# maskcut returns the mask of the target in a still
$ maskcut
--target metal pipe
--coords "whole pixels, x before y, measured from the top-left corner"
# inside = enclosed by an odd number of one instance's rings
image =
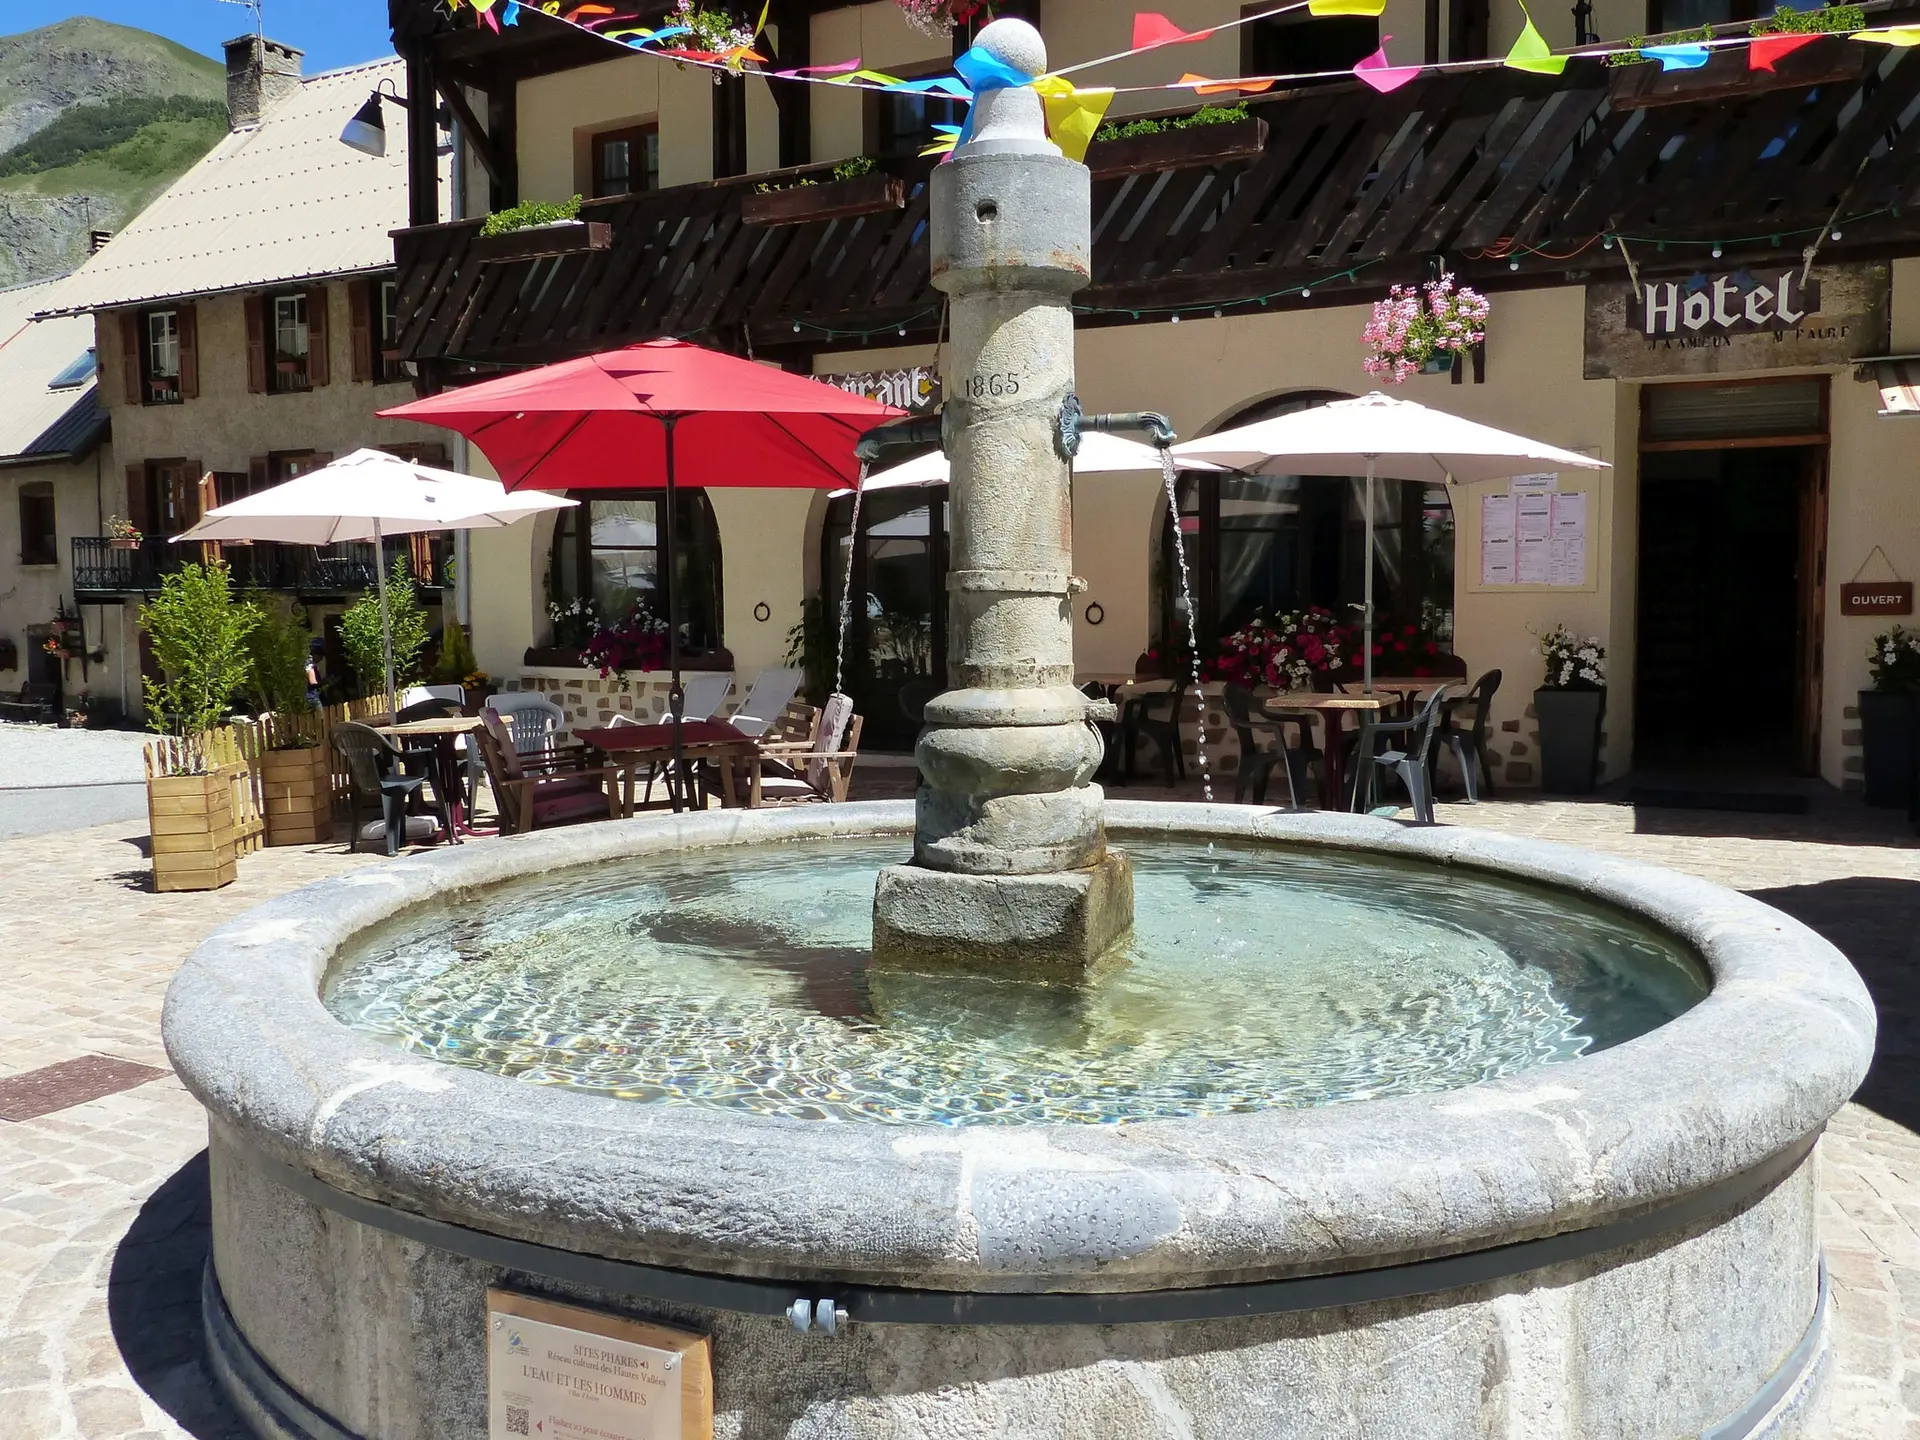
[[[910,417],[868,430],[856,441],[855,456],[868,465],[876,463],[887,449],[901,446],[939,443],[942,437],[940,416]]]

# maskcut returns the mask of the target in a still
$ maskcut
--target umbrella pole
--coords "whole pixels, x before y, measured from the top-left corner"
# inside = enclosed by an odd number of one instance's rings
[[[390,609],[382,540],[379,521],[376,517],[373,522],[373,539],[376,583],[382,630],[383,666],[386,705],[389,716],[397,716],[394,666],[390,622]]]
[[[1374,573],[1376,456],[1369,454],[1367,460],[1364,531],[1363,580],[1363,669],[1364,691],[1369,696],[1373,695],[1375,619],[1374,592]]]
[[[678,619],[680,588],[677,582],[675,508],[675,428],[678,416],[665,416],[665,456],[664,555],[669,637],[670,683],[668,700],[672,729],[672,767],[667,786],[673,811],[677,814],[682,810],[682,788],[685,776],[683,749],[684,690],[682,685]]]

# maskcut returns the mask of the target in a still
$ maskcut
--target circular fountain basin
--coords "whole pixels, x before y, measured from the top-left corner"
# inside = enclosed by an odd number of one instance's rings
[[[484,1292],[498,1283],[712,1335],[717,1435],[1539,1436],[1799,1434],[1824,1356],[1824,1289],[1813,1225],[1812,1140],[1865,1074],[1874,1030],[1867,994],[1839,952],[1784,915],[1706,882],[1538,842],[1352,817],[1120,802],[1108,805],[1109,832],[1135,856],[1140,913],[1132,955],[1075,989],[866,972],[862,956],[872,875],[912,834],[907,802],[607,824],[409,858],[284,896],[217,931],[176,978],[164,1027],[174,1065],[210,1111],[215,1240],[206,1298],[216,1369],[263,1433],[398,1438],[486,1433]],[[793,1327],[793,1301],[846,1314],[832,1335]]]

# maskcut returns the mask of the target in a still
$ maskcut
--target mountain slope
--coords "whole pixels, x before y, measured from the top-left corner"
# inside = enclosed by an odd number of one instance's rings
[[[14,284],[67,270],[84,259],[88,229],[117,229],[216,143],[224,131],[224,65],[151,33],[79,17],[18,35],[0,37],[0,285]]]

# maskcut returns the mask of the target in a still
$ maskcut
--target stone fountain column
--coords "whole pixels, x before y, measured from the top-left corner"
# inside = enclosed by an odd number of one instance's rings
[[[1070,597],[1081,585],[1071,573],[1070,475],[1059,419],[1074,382],[1074,328],[1068,299],[1090,276],[1090,174],[1046,139],[1041,97],[1026,88],[984,92],[975,102],[974,135],[931,177],[932,282],[951,298],[942,445],[951,463],[948,652],[951,689],[929,703],[916,753],[921,775],[913,863],[882,871],[875,896],[874,962],[903,968],[974,969],[1048,977],[1076,975],[1125,936],[1132,924],[1132,880],[1127,858],[1105,844],[1102,789],[1089,783],[1103,749],[1086,698],[1074,688]],[[1023,72],[1043,73],[1047,62],[1040,34],[1022,20],[999,20],[982,29],[976,44]]]

